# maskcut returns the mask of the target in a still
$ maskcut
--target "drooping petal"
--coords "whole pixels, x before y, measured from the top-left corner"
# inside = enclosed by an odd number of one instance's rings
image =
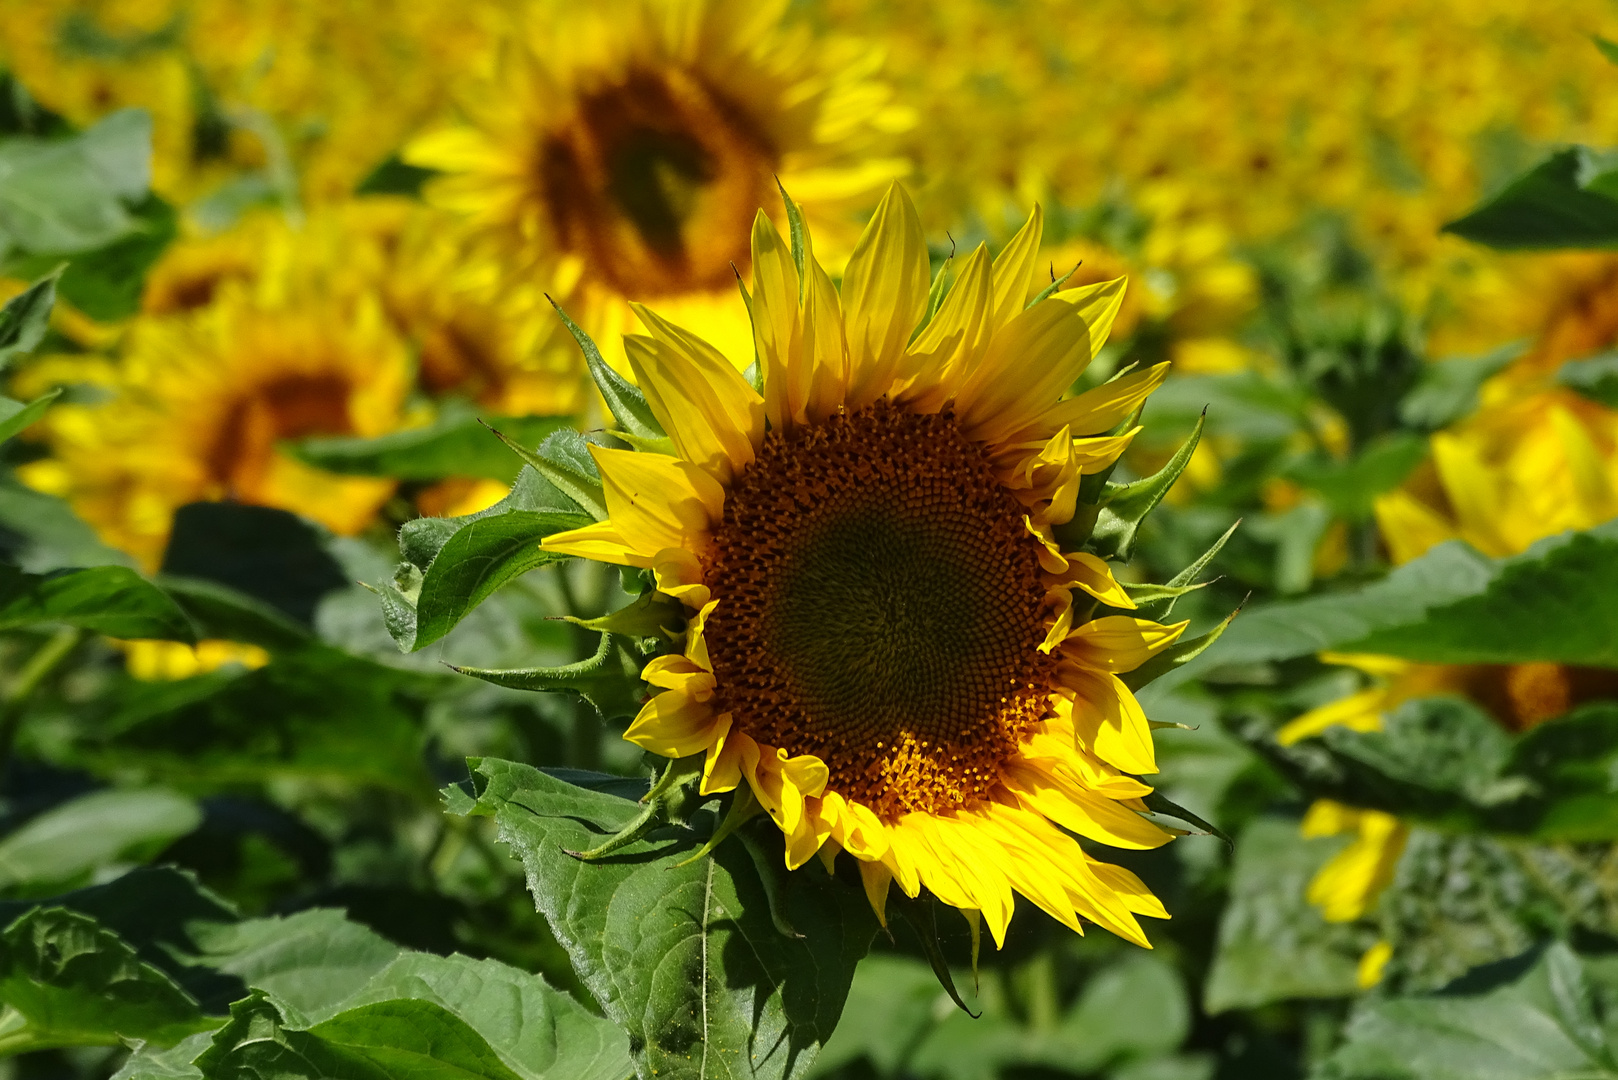
[[[1065,670],[1060,677],[1074,696],[1071,720],[1076,740],[1102,761],[1134,776],[1156,773],[1155,750],[1148,720],[1131,691],[1113,674],[1095,671]]]
[[[1132,671],[1158,653],[1174,644],[1190,623],[1185,621],[1167,626],[1146,620],[1123,616],[1107,616],[1086,623],[1076,629],[1061,647],[1063,657],[1091,670],[1118,673]]]
[[[714,742],[719,717],[709,704],[677,690],[665,690],[649,699],[626,731],[624,738],[645,750],[670,758],[681,758],[707,750]]]

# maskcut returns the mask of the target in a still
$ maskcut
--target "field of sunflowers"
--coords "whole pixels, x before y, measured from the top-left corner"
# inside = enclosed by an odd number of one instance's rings
[[[1618,12],[1608,0],[1090,0],[428,0],[0,0],[0,1080],[1618,1080],[1618,151]]]

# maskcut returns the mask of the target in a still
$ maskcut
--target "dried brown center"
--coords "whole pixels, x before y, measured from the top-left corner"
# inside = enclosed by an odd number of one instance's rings
[[[880,404],[787,439],[771,432],[756,461],[733,485],[710,554],[706,577],[719,604],[707,626],[707,644],[718,682],[717,708],[732,712],[736,728],[771,746],[818,756],[830,767],[830,787],[890,818],[909,811],[948,812],[989,797],[1000,769],[1046,710],[1050,666],[1038,650],[1044,631],[1037,542],[1024,529],[1022,509],[997,482],[978,449],[962,437],[949,416],[920,416]]]
[[[543,139],[538,149],[537,173],[554,232],[565,249],[585,256],[589,271],[622,294],[639,298],[732,287],[731,262],[744,267],[749,256],[750,228],[756,207],[765,205],[778,155],[749,115],[691,73],[677,69],[634,69],[619,82],[583,95],[570,118]]]

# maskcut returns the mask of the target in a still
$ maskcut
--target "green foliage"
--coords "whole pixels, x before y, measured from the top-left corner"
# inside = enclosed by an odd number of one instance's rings
[[[1606,158],[1584,147],[1572,147],[1555,153],[1464,216],[1446,225],[1444,229],[1478,243],[1503,250],[1605,247],[1618,241],[1618,174]]]
[[[501,686],[518,690],[576,694],[594,707],[605,721],[633,717],[639,710],[644,690],[639,677],[641,661],[625,640],[614,634],[601,633],[595,655],[566,666],[498,670],[456,666],[455,671]]]
[[[1479,389],[1486,380],[1503,370],[1521,354],[1521,345],[1512,344],[1479,357],[1450,358],[1426,364],[1415,386],[1400,404],[1400,419],[1418,431],[1438,430],[1468,415],[1477,408]]]
[[[196,802],[161,788],[96,791],[43,812],[0,840],[0,895],[42,896],[84,882],[97,868],[120,862],[144,862],[179,837],[191,832],[203,819]]]
[[[50,575],[30,575],[10,566],[0,565],[0,630],[54,624],[74,626],[122,638],[158,638],[194,642],[194,632],[183,611],[160,588],[125,567],[105,566]]]
[[[568,417],[490,417],[486,422],[465,406],[445,408],[433,424],[370,438],[350,437],[324,437],[307,439],[291,447],[297,457],[317,467],[338,473],[426,481],[452,477],[477,477],[513,482],[523,463],[492,434],[491,427],[524,445],[536,445],[549,435],[568,426]]]
[[[1565,363],[1558,373],[1558,382],[1591,400],[1609,407],[1618,407],[1618,354],[1605,353]]]
[[[149,181],[151,121],[145,112],[126,108],[107,117],[80,135],[64,139],[12,138],[0,143],[0,240],[7,246],[41,254],[76,254],[100,248],[123,237],[138,226],[128,207],[145,197]]]
[[[43,339],[49,327],[49,317],[55,301],[56,291],[61,269],[45,276],[8,301],[0,311],[0,368],[7,366],[15,358],[32,352]]]
[[[1304,897],[1310,879],[1342,842],[1334,839],[1306,839],[1300,836],[1296,820],[1267,817],[1252,822],[1237,841],[1229,898],[1220,919],[1213,963],[1204,992],[1204,1006],[1210,1014],[1258,1006],[1291,998],[1341,997],[1354,993],[1359,956],[1373,941],[1361,926],[1328,924]]]
[[[1601,1005],[1612,1002],[1616,974],[1608,961],[1588,962],[1559,942],[1515,960],[1478,970],[1441,993],[1367,1000],[1350,1018],[1344,1043],[1314,1075],[1320,1080],[1547,1080],[1554,1078],[1618,1076],[1618,1048]]]
[[[720,846],[711,857],[679,866],[702,837],[683,827],[669,825],[602,861],[583,863],[569,855],[618,830],[636,814],[633,801],[583,788],[515,763],[485,760],[475,763],[476,801],[471,813],[494,818],[502,841],[520,857],[535,901],[609,1018],[626,1030],[640,1074],[670,1077],[791,1077],[803,1075],[838,1021],[854,970],[876,927],[861,891],[827,879],[815,865],[788,876],[782,868],[779,836],[758,838],[759,853],[741,841]],[[783,933],[770,917],[772,889],[793,932]]]
[[[641,390],[614,370],[606,363],[594,341],[552,300],[558,315],[578,344],[586,360],[588,370],[623,435],[647,445],[667,441],[667,436]]]
[[[1152,476],[1126,484],[1107,483],[1099,503],[1099,512],[1090,536],[1090,547],[1104,558],[1128,561],[1133,554],[1141,524],[1159,504],[1185,469],[1202,435],[1205,420],[1200,416],[1191,434],[1162,468]]]

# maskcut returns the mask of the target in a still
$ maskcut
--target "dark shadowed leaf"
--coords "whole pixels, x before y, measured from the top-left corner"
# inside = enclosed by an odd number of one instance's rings
[[[490,431],[491,426],[524,446],[537,445],[555,430],[572,425],[568,417],[487,417],[485,425],[468,406],[446,410],[433,425],[392,433],[375,438],[331,437],[308,439],[290,448],[296,456],[313,465],[336,473],[392,477],[407,480],[434,480],[449,477],[480,477],[510,482],[516,478],[523,462]]]
[[[311,621],[316,604],[323,595],[348,583],[338,563],[325,551],[316,528],[290,512],[273,508],[232,503],[199,502],[180,507],[176,512],[161,569],[164,574],[213,581],[265,602],[305,625]]]
[[[194,630],[184,613],[163,591],[131,569],[115,566],[104,566],[45,575],[30,575],[13,567],[0,565],[0,630],[50,624],[66,624],[121,638],[154,638],[194,642]]]
[[[1600,190],[1602,167],[1591,151],[1579,146],[1558,151],[1466,215],[1443,228],[1478,243],[1501,249],[1578,248],[1604,247],[1618,242],[1618,202]]]
[[[0,895],[42,896],[83,883],[96,870],[123,862],[141,862],[155,855],[174,840],[194,830],[203,818],[195,801],[159,788],[93,792],[43,812],[0,840]]]
[[[49,327],[49,318],[55,299],[57,283],[61,273],[60,268],[35,282],[0,308],[0,370],[15,358],[30,353],[41,341]]]

